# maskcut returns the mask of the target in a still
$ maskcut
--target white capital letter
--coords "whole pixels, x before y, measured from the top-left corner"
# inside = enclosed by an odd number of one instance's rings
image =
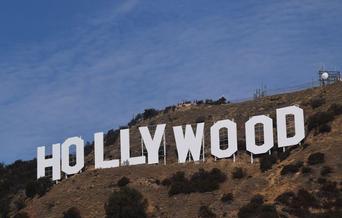
[[[130,148],[129,133],[129,129],[123,129],[121,130],[120,131],[120,138],[121,156],[121,164],[124,165],[134,165],[143,164],[147,161],[146,160],[145,156],[133,157],[131,159],[130,154]]]
[[[74,137],[67,139],[62,145],[62,171],[69,175],[75,174],[79,172],[84,166],[84,141],[79,137]],[[77,146],[76,147],[76,163],[74,166],[70,166],[69,156],[69,152],[70,148],[73,145]]]
[[[264,115],[259,115],[261,116],[255,116],[251,118],[247,121],[245,125],[246,145],[246,150],[254,154],[260,154],[265,153],[269,150],[274,146],[273,135],[273,128],[272,119]],[[255,125],[261,123],[259,124],[263,124],[264,144],[262,145],[256,145],[255,138]]]
[[[109,168],[118,167],[119,165],[119,160],[117,159],[113,160],[109,160],[105,161],[104,158],[104,142],[103,144],[104,138],[104,134],[101,132],[94,134],[94,141],[95,149],[94,147],[95,165],[95,169],[102,168]]]
[[[164,124],[159,124],[161,125],[157,125],[153,139],[149,131],[148,127],[139,127],[139,130],[145,146],[147,150],[148,154],[148,163],[150,164],[154,164],[159,162],[159,152],[160,144],[161,144],[166,125]]]
[[[180,163],[184,163],[186,160],[189,150],[194,160],[195,161],[199,161],[201,150],[202,143],[204,132],[204,123],[199,123],[197,124],[196,133],[196,137],[195,135],[192,128],[190,124],[186,125],[185,133],[184,137],[182,126],[179,126],[173,127],[175,138],[179,160],[177,161]]]
[[[60,180],[61,176],[60,161],[60,144],[55,144],[53,145],[52,146],[52,157],[48,159],[45,158],[46,154],[45,153],[45,147],[38,147],[37,150],[37,179],[38,179],[45,176],[45,168],[49,167],[53,167],[52,168],[53,173],[52,180]]]
[[[277,129],[278,147],[283,147],[295,145],[305,138],[304,114],[304,111],[300,108],[296,106],[291,106],[282,108],[276,110],[277,116]],[[287,137],[286,116],[288,115],[292,115],[294,116],[295,130],[295,135],[291,137]]]
[[[237,146],[237,130],[236,123],[230,120],[226,119],[227,120],[222,120],[217,122],[212,126],[210,131],[211,133],[211,154],[217,157],[218,158],[223,158],[232,156],[238,149]],[[224,128],[227,129],[228,133],[228,148],[224,150],[223,151],[220,147],[220,129]]]

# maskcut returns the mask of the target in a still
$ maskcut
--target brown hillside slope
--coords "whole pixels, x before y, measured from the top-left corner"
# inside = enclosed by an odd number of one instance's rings
[[[243,143],[244,135],[244,124],[251,115],[268,114],[274,118],[276,108],[298,104],[305,112],[305,119],[319,111],[325,111],[334,103],[342,103],[342,83],[338,83],[326,87],[325,91],[320,88],[308,89],[303,91],[266,97],[257,101],[249,101],[236,104],[192,106],[165,113],[162,112],[150,119],[141,121],[135,126],[131,127],[131,144],[133,150],[132,155],[140,155],[140,139],[136,127],[147,125],[163,123],[167,124],[166,132],[167,150],[167,164],[149,165],[122,167],[103,170],[94,170],[92,165],[84,172],[62,181],[56,185],[45,195],[39,198],[27,200],[27,207],[23,210],[29,213],[31,217],[62,217],[62,212],[73,206],[79,208],[83,217],[105,217],[104,205],[111,192],[119,188],[115,184],[123,175],[131,180],[130,186],[139,190],[148,201],[148,214],[152,217],[197,217],[199,206],[207,205],[219,217],[236,217],[239,209],[244,205],[256,194],[263,194],[267,203],[273,203],[276,197],[286,191],[296,191],[301,188],[314,192],[318,190],[321,185],[317,182],[322,166],[330,166],[334,171],[325,178],[332,181],[338,181],[339,185],[342,178],[342,161],[341,156],[342,152],[340,148],[342,144],[342,115],[336,116],[331,124],[332,132],[321,134],[314,134],[314,131],[306,132],[307,136],[305,141],[309,146],[298,145],[291,152],[290,156],[282,161],[278,160],[276,164],[269,170],[263,173],[259,168],[259,159],[255,159],[254,163],[250,164],[250,157],[245,151],[239,151],[236,157],[236,163],[231,159],[215,161],[209,157],[210,143],[209,129],[213,122],[225,118],[234,119],[238,126],[238,137]],[[228,179],[216,191],[205,193],[180,194],[168,197],[168,187],[158,184],[157,180],[161,181],[178,171],[183,171],[189,175],[201,168],[208,169],[218,168],[227,174]],[[171,127],[195,122],[204,117],[205,119],[205,130],[206,162],[181,164],[176,163],[176,148]],[[319,151],[325,154],[325,163],[312,166],[312,173],[306,174],[299,172],[287,175],[280,175],[283,166],[298,161],[303,161],[305,166],[309,155]],[[106,148],[107,155],[112,158],[119,158],[119,142],[117,139],[114,144]],[[246,172],[246,176],[241,179],[233,179],[231,173],[234,167],[242,167]],[[325,99],[325,103],[313,110],[310,104],[310,100],[321,95]],[[231,204],[224,204],[220,199],[224,193],[233,193],[234,199]],[[293,217],[281,210],[282,206],[276,206],[279,212],[288,216]],[[88,162],[92,164],[92,153],[87,158]]]

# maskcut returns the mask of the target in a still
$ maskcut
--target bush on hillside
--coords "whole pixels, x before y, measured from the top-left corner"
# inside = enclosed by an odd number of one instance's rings
[[[36,194],[36,184],[33,180],[33,182],[31,182],[26,185],[25,192],[27,197],[29,198],[33,198]]]
[[[340,191],[337,187],[337,183],[336,182],[326,181],[326,182],[322,184],[319,190],[318,195],[319,197],[328,198],[332,198],[334,199],[340,195]]]
[[[233,169],[232,176],[234,179],[239,179],[243,178],[245,174],[242,168],[240,167],[236,167]]]
[[[130,180],[126,177],[125,176],[123,177],[119,180],[118,179],[117,185],[120,187],[127,186],[125,185],[129,184]]]
[[[20,212],[16,214],[13,218],[30,218],[30,217],[27,212]]]
[[[302,175],[303,174],[307,174],[311,172],[313,170],[311,168],[307,166],[303,166],[301,170]]]
[[[157,115],[158,115],[158,111],[155,109],[151,108],[149,109],[145,109],[145,110],[142,116],[143,116],[143,119],[149,119]]]
[[[303,162],[301,161],[299,161],[293,164],[285,165],[282,169],[280,173],[282,175],[291,174],[299,172],[300,168],[303,166]]]
[[[203,169],[201,169],[190,177],[190,179],[187,179],[184,172],[178,172],[171,177],[170,179],[166,180],[164,179],[162,183],[166,183],[170,185],[169,194],[170,196],[182,193],[187,194],[194,192],[198,192],[202,193],[216,190],[219,188],[219,184],[226,180],[226,175],[218,169],[215,168],[210,171],[206,171]]]
[[[198,213],[198,217],[201,218],[215,218],[216,216],[216,214],[212,212],[208,206],[201,206],[199,209]]]
[[[292,200],[295,196],[295,195],[296,194],[291,191],[286,191],[288,192],[285,192],[278,196],[275,200],[277,203],[280,203],[284,205],[288,205],[287,206],[291,204]]]
[[[286,206],[282,209],[292,216],[301,217],[340,217],[335,215],[339,214],[339,210],[337,205],[339,204],[339,199],[341,195],[336,182],[331,182],[324,179],[318,192],[315,191],[311,193],[304,189],[300,189],[296,194],[292,192],[286,192],[278,196],[275,200],[278,204],[283,204],[281,205]],[[313,209],[317,212],[312,213]]]
[[[226,101],[228,100],[224,97],[222,97],[218,99],[218,100],[214,103],[219,105],[222,104],[230,103]]]
[[[341,115],[342,113],[342,104],[336,103],[334,103],[329,107],[328,112],[329,112],[336,116]]]
[[[334,117],[333,113],[329,112],[317,112],[309,117],[307,121],[308,129],[310,131],[314,129],[316,129],[320,126],[324,124],[326,124],[332,121],[333,121]]]
[[[75,207],[72,207],[70,208],[66,211],[63,213],[63,217],[66,218],[81,218],[81,214],[79,209]]]
[[[309,156],[307,161],[309,165],[314,165],[324,163],[324,153],[319,152],[315,152],[317,153],[314,153]]]
[[[310,106],[314,109],[319,107],[323,105],[324,103],[325,105],[325,100],[324,98],[320,96],[321,97],[315,97],[310,100]]]
[[[139,120],[140,121],[143,117],[143,114],[139,113],[137,115],[133,117],[133,118],[128,124],[129,127],[137,124]]]
[[[275,164],[277,160],[275,156],[271,155],[263,155],[260,159],[260,169],[263,173],[264,172],[272,168],[273,164]]]
[[[17,210],[18,211],[26,207],[25,199],[24,198],[20,198],[16,200],[15,199],[14,204]]]
[[[162,180],[161,184],[164,186],[170,186],[171,184],[171,180],[168,178],[166,178]]]
[[[318,206],[318,202],[314,195],[310,193],[306,190],[304,189],[300,189],[297,193],[296,197],[294,198],[293,199],[291,203],[292,207],[300,207],[307,208],[312,207],[314,208]]]
[[[320,172],[321,176],[326,176],[331,173],[332,173],[332,168],[328,166],[323,166]]]
[[[302,149],[305,149],[311,145],[309,143],[305,143],[302,145]]]
[[[219,183],[221,183],[225,181],[226,177],[219,169],[215,168],[209,172],[202,169],[192,175],[190,180],[190,184],[194,191],[202,193],[211,191],[216,190],[219,188]]]
[[[9,212],[11,196],[15,195],[19,190],[25,190],[26,184],[36,180],[36,160],[26,161],[18,160],[13,163],[8,165],[0,163],[0,217],[9,217]],[[19,207],[23,205],[21,205],[14,205]]]
[[[251,198],[250,202],[253,204],[258,205],[262,205],[264,202],[264,197],[262,195],[258,194],[256,195],[255,195]]]
[[[284,151],[286,152],[282,151],[278,151],[277,154],[279,160],[282,161],[286,159],[287,159],[287,156],[288,158],[291,152],[290,148],[289,150],[288,148],[287,150]]]
[[[110,196],[105,206],[106,217],[109,218],[117,218],[121,217],[130,218],[140,217],[142,218],[147,217],[146,212],[147,205],[147,201],[143,198],[142,194],[136,190],[132,188],[127,187],[123,187],[118,191],[113,192]]]
[[[328,124],[321,124],[323,125],[319,126],[319,130],[318,128],[319,133],[327,133],[331,131],[331,126]]]
[[[35,181],[31,182],[28,183],[25,189],[26,196],[30,198],[34,197],[35,195],[42,196],[47,192],[48,192],[53,185],[54,184],[52,180],[50,178],[46,177],[42,177]]]
[[[233,200],[233,194],[231,193],[226,193],[228,194],[224,194],[221,198],[221,201],[225,203],[231,203]]]
[[[84,155],[86,156],[90,154],[94,149],[94,143],[92,142],[93,143],[87,142],[86,141],[86,145],[84,147]]]
[[[175,105],[171,105],[173,106],[169,106],[165,107],[164,112],[165,113],[172,112],[170,111],[175,111],[176,107]]]
[[[263,217],[272,218],[276,218],[280,217],[276,209],[275,205],[268,204],[264,204],[262,195],[256,195],[258,196],[254,196],[248,204],[243,206],[239,209],[238,216],[240,218],[252,218],[250,217],[257,218],[265,218]]]
[[[114,144],[117,139],[118,141],[118,139],[120,135],[120,131],[119,129],[113,130],[114,129],[110,130],[105,134],[104,139],[104,144],[105,146],[112,145]]]
[[[185,173],[183,171],[179,171],[170,178],[170,182],[171,181],[169,192],[168,191],[169,196],[170,196],[182,193],[187,194],[193,192],[192,186],[190,184],[189,180],[185,177]]]
[[[205,117],[204,116],[201,116],[197,117],[195,122],[197,123],[201,123],[205,122]]]
[[[325,184],[327,181],[327,179],[322,177],[320,177],[317,179],[317,183],[321,184]]]

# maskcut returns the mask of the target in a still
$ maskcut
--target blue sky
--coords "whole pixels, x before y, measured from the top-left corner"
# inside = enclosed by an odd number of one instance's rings
[[[224,95],[229,99],[250,97],[255,89],[263,82],[270,88],[277,88],[310,81],[316,78],[316,72],[322,64],[328,68],[342,70],[342,2],[338,0],[243,1],[209,0],[162,0],[158,1],[144,0],[108,1],[78,0],[70,1],[64,0],[54,1],[38,0],[32,1],[0,0],[0,161],[9,163],[17,159],[30,159],[35,157],[36,147],[62,142],[68,137],[81,136],[87,140],[92,140],[93,133],[110,129],[126,124],[134,114],[151,107],[160,108],[188,99],[217,98]]]

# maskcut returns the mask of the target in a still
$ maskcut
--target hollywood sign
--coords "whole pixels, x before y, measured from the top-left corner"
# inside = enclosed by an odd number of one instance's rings
[[[130,144],[129,129],[120,129],[120,147],[121,159],[108,160],[104,160],[104,132],[94,133],[94,162],[96,169],[111,168],[127,165],[150,164],[159,164],[159,151],[165,131],[166,124],[158,124],[153,137],[150,132],[147,126],[139,127],[139,131],[144,145],[147,151],[147,161],[145,155],[134,157],[130,157]],[[45,146],[37,148],[37,178],[44,177],[46,167],[52,167],[52,180],[61,180],[61,172],[70,175],[80,172],[84,166],[84,141],[79,137],[67,138],[63,144],[56,144],[52,145],[52,154],[51,158],[46,158]],[[296,106],[290,106],[282,108],[276,110],[277,134],[277,141],[278,147],[285,147],[299,144],[305,138],[304,114],[303,110]],[[273,121],[270,117],[263,115],[258,115],[250,118],[245,124],[246,150],[253,154],[260,154],[267,153],[274,145]],[[237,135],[237,126],[235,122],[228,119],[216,121],[210,128],[210,151],[213,156],[217,158],[228,158],[235,154],[238,150]],[[199,161],[201,157],[201,151],[204,152],[204,123],[198,123],[195,132],[190,124],[186,125],[184,131],[182,126],[174,126],[173,130],[178,156],[178,162],[182,163],[186,162],[188,154],[190,153],[194,161]],[[262,145],[257,145],[255,138],[255,127],[258,123],[263,125],[263,134],[264,141]],[[220,129],[226,129],[228,133],[228,148],[222,149],[220,145]],[[288,138],[286,120],[287,116],[293,116],[295,134]],[[76,152],[75,154],[76,160],[74,165],[71,165],[69,155],[71,146],[76,146]],[[204,154],[202,158],[204,161]]]

